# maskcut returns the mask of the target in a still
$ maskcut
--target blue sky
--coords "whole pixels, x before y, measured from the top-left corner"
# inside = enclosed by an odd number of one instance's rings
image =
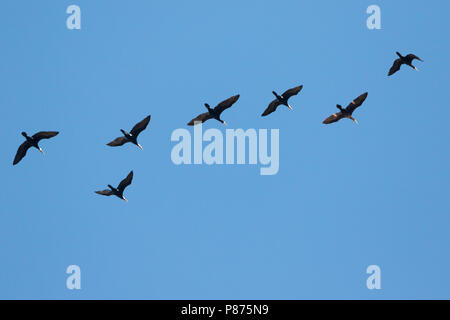
[[[449,147],[448,60],[450,45],[448,38],[450,3],[446,1],[223,1],[38,1],[2,1],[0,24],[2,44],[0,66],[2,152],[0,165],[4,183],[0,195],[0,298],[22,299],[385,299],[450,298],[450,262]],[[280,129],[280,170],[276,176],[261,176],[255,165],[174,165],[170,158],[172,132],[204,110],[203,102],[213,105],[239,92],[241,99],[222,115],[229,128]],[[13,156],[23,140],[21,130],[32,134],[41,130],[60,130],[58,137],[41,143],[45,156],[32,149],[19,165],[12,167]],[[152,117],[149,128],[139,136],[143,151],[132,145],[114,149],[104,145],[150,113]],[[281,91],[303,83],[303,91],[290,101],[295,111],[284,108],[265,118],[259,116],[273,97],[271,90]],[[345,119],[328,127],[321,123],[323,119],[365,91],[370,92],[366,101],[354,114],[360,125]],[[118,182],[134,169],[134,182],[125,192],[129,202],[98,196],[93,192]],[[404,67],[392,77],[385,76],[396,56],[395,51],[418,54],[425,62],[416,62],[420,72]],[[72,264],[81,266],[82,290],[67,290],[65,269]],[[82,14],[81,30],[66,29],[66,8],[73,3],[80,6]],[[381,290],[366,289],[366,267],[373,264],[381,266]],[[374,3],[380,6],[382,30],[368,30],[366,8]],[[225,129],[219,122],[211,120],[203,127]]]

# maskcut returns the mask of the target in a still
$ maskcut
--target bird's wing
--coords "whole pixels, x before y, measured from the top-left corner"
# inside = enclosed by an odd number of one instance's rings
[[[415,59],[416,59],[423,62],[424,61],[417,56],[413,54],[409,54],[405,57],[411,61]]]
[[[366,92],[362,94],[355,99],[346,107],[346,111],[350,113],[350,114],[357,108],[362,105],[362,104],[365,100],[367,98],[368,92]]]
[[[111,190],[107,189],[100,191],[95,191],[95,193],[106,196],[111,196],[113,194]]]
[[[288,99],[292,96],[296,95],[302,90],[303,86],[304,85],[300,85],[300,86],[289,89],[282,94],[282,95],[284,99]]]
[[[27,151],[31,146],[31,145],[28,141],[24,141],[19,147],[16,153],[13,163],[13,165],[15,165],[21,161],[25,156],[27,152]]]
[[[33,135],[32,138],[37,141],[39,141],[42,139],[48,139],[53,137],[59,134],[59,132],[55,131],[42,131]]]
[[[129,141],[124,137],[119,137],[115,139],[107,144],[109,146],[115,147],[116,146],[121,146]]]
[[[227,99],[218,104],[214,109],[214,111],[218,114],[222,113],[224,110],[230,107],[239,99],[240,95],[238,94]]]
[[[266,116],[270,114],[275,111],[280,104],[280,103],[278,99],[276,99],[271,102],[262,114],[261,116]]]
[[[151,117],[150,115],[135,125],[130,132],[133,136],[137,136],[138,135],[144,130],[145,130],[150,121]]]
[[[388,76],[390,76],[399,70],[400,70],[400,69],[402,62],[400,58],[398,59],[396,59],[393,64],[389,71]]]
[[[336,122],[342,119],[342,112],[338,112],[338,113],[333,114],[325,119],[323,122],[323,124],[328,124]]]
[[[133,177],[133,171],[131,171],[126,178],[121,181],[117,189],[121,192],[123,192],[125,188],[131,184]]]
[[[201,122],[202,123],[214,117],[208,112],[206,112],[199,115],[195,118],[191,120],[188,124],[190,126],[192,126],[196,124]]]

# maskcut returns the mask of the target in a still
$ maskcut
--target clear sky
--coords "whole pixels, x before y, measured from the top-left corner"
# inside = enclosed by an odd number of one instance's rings
[[[0,92],[2,149],[0,163],[3,183],[0,194],[0,298],[79,299],[337,299],[450,298],[449,109],[449,1],[114,1],[98,0],[46,1],[4,0],[0,9]],[[171,133],[178,128],[187,128],[186,123],[205,109],[203,103],[215,104],[239,92],[240,100],[223,114],[227,127],[212,119],[203,128],[280,129],[280,170],[275,176],[261,176],[256,165],[174,165],[171,160]],[[41,142],[45,156],[34,149],[16,166],[11,166],[16,150],[23,141],[21,130],[32,134],[41,130],[60,130],[58,137]],[[105,144],[151,113],[150,126],[139,136],[143,151],[132,145],[112,149]],[[360,125],[346,119],[328,126],[322,124],[323,119],[367,90],[369,98],[354,114]],[[303,92],[290,100],[294,112],[284,107],[267,117],[259,116],[273,98],[271,90],[281,91],[303,83]],[[133,169],[134,183],[124,192],[129,202],[93,194],[108,184],[116,185]],[[405,66],[392,77],[386,75],[396,57],[395,52],[418,54],[425,62],[415,62],[419,72]],[[66,8],[73,3],[81,7],[81,30],[66,29]],[[370,264],[381,267],[381,290],[366,289],[366,269]],[[381,31],[366,28],[367,7],[373,3],[381,7]],[[81,290],[66,289],[66,269],[70,265],[81,266]]]

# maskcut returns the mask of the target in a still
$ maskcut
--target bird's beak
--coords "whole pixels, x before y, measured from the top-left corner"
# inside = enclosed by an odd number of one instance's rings
[[[288,106],[288,107],[292,112],[293,108],[289,105]]]
[[[227,125],[227,123],[225,121],[221,122],[225,125]]]
[[[128,202],[128,201],[125,197],[121,198],[126,202]]]
[[[414,67],[414,70],[418,71],[419,69],[416,67]]]
[[[353,118],[352,120],[357,124],[359,124],[357,120]]]
[[[39,148],[39,150],[43,155],[44,153],[44,152],[42,148]]]
[[[143,149],[143,148],[139,143],[138,146],[142,151]]]

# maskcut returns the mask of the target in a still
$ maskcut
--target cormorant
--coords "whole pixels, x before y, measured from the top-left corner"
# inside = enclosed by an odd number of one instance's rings
[[[266,109],[262,114],[262,116],[266,116],[275,111],[276,111],[277,107],[281,105],[287,106],[290,110],[294,110],[293,109],[288,103],[289,98],[293,96],[298,94],[302,89],[304,85],[300,85],[300,86],[289,89],[282,94],[282,96],[278,95],[275,91],[272,91],[273,95],[275,95],[276,99],[271,102]]]
[[[111,189],[107,189],[100,191],[95,191],[95,193],[106,196],[109,196],[114,195],[121,199],[125,201],[129,201],[123,196],[124,189],[131,184],[133,177],[133,171],[131,171],[126,178],[121,181],[117,188],[115,188],[112,186],[108,184],[108,187]]]
[[[399,58],[395,60],[392,66],[389,71],[388,76],[390,76],[395,73],[399,70],[402,64],[405,64],[416,70],[418,70],[418,68],[412,65],[412,60],[416,59],[423,62],[420,58],[413,54],[409,54],[405,56],[403,56],[398,52],[395,53],[399,56]]]
[[[26,132],[25,132],[20,133],[26,138],[26,141],[21,144],[18,149],[14,159],[13,164],[14,165],[18,164],[25,156],[27,152],[30,147],[33,147],[37,149],[42,153],[44,153],[42,149],[38,144],[40,140],[44,139],[48,139],[58,135],[59,132],[53,131],[43,131],[35,134],[31,137],[28,136]]]
[[[350,103],[345,109],[340,105],[338,103],[337,108],[341,111],[330,116],[323,121],[324,124],[328,124],[336,122],[343,118],[347,118],[350,119],[356,123],[358,123],[357,121],[352,115],[356,108],[358,108],[364,101],[367,98],[368,92],[365,92]]]
[[[122,129],[120,129],[123,135],[122,137],[119,137],[112,141],[107,144],[109,146],[115,147],[124,145],[126,143],[130,142],[136,145],[141,149],[143,149],[141,145],[137,142],[137,138],[140,133],[144,130],[145,130],[150,121],[151,117],[150,115],[135,125],[129,133]]]
[[[210,119],[215,119],[225,125],[226,125],[226,122],[221,119],[220,116],[222,112],[226,109],[230,107],[239,99],[240,95],[239,94],[234,96],[233,96],[222,102],[218,104],[215,108],[211,108],[209,104],[205,103],[205,107],[207,108],[208,112],[203,113],[199,115],[188,123],[189,127],[195,125],[199,123],[202,123]]]

